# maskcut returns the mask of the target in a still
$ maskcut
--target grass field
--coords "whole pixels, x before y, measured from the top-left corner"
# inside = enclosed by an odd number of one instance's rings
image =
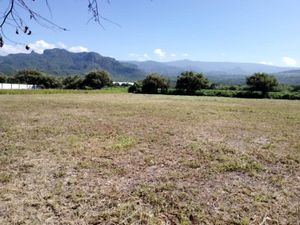
[[[19,89],[21,90],[16,89],[10,90],[0,90],[0,95],[32,95],[37,94],[41,95],[42,94],[46,95],[51,94],[113,94],[120,93],[118,94],[124,93],[128,93],[128,87],[106,87],[106,88],[95,90],[85,90],[79,89],[81,90],[65,89],[33,89],[25,90]]]
[[[238,99],[228,98],[147,95],[78,93],[79,94],[31,95],[0,95],[0,224],[63,224],[67,225],[76,224],[179,224],[183,225],[194,224],[300,224],[300,101]]]

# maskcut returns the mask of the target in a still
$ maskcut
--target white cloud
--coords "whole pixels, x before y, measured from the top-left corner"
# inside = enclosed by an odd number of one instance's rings
[[[285,56],[285,57],[282,58],[283,63],[288,66],[296,66],[297,65],[297,61],[294,59],[290,57]]]
[[[0,50],[0,55],[3,56],[10,54],[22,53],[26,53],[29,51],[26,51],[25,47],[21,45],[16,45],[14,46],[5,44],[2,49],[1,47]]]
[[[39,40],[34,43],[30,44],[29,45],[31,49],[32,50],[33,50],[37,53],[42,54],[45,49],[52,49],[58,47],[54,44],[48,43],[47,42],[43,40]]]
[[[144,53],[143,57],[146,59],[150,59],[149,55],[146,53]]]
[[[274,63],[270,61],[262,61],[258,63],[261,63],[259,64],[270,65],[274,65]]]
[[[82,46],[74,46],[67,49],[67,50],[71,52],[77,53],[82,52],[88,52],[88,49]]]
[[[184,53],[183,55],[184,57],[188,57],[190,55],[188,53]]]
[[[171,57],[175,58],[177,56],[174,52],[173,54],[172,52]]]
[[[165,58],[166,56],[166,51],[165,53],[162,49],[158,48],[154,50],[154,54],[158,55],[160,58]]]
[[[64,43],[60,42],[58,42],[57,45],[58,48],[61,48],[66,49],[67,47]]]
[[[82,46],[77,46],[67,47],[64,43],[60,42],[59,42],[55,44],[46,42],[47,41],[41,40],[36,41],[36,42],[28,44],[31,50],[35,51],[37,53],[42,54],[45,49],[61,48],[73,52],[86,52],[89,50],[88,49]],[[0,48],[0,55],[4,56],[4,55],[20,53],[29,53],[32,51],[27,51],[23,45],[10,45],[6,44],[2,47],[4,48]]]

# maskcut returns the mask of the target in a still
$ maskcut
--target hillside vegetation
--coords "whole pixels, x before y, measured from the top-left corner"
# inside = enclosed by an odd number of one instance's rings
[[[94,52],[72,53],[62,49],[53,49],[51,50],[45,50],[43,54],[38,54],[34,52],[30,54],[13,54],[6,56],[0,58],[0,72],[4,74],[12,74],[19,70],[29,69],[38,70],[52,75],[61,76],[74,75],[76,74],[83,75],[95,69],[108,71],[112,76],[116,80],[133,81],[144,77],[144,72],[139,69],[134,64],[123,63],[118,61],[113,58],[101,56],[100,54]]]
[[[90,224],[181,224],[299,224],[300,191],[299,187],[300,139],[300,105],[298,101],[258,100],[184,96],[116,94],[83,94],[32,95],[0,95],[0,224]]]
[[[183,60],[168,62],[144,61],[134,61],[122,62],[110,57],[106,57],[94,52],[73,53],[63,49],[46,49],[43,54],[39,54],[32,52],[29,54],[11,54],[7,56],[0,56],[0,74],[13,74],[20,70],[29,69],[37,70],[52,75],[59,76],[84,75],[92,70],[104,70],[110,73],[115,81],[136,81],[144,78],[146,74],[153,73],[158,73],[168,77],[173,81],[181,73],[185,71],[191,71],[199,73],[204,73],[209,79],[215,83],[236,84],[245,84],[245,77],[258,72],[262,72],[275,75],[280,82],[285,84],[300,85],[300,77],[299,68],[283,67],[274,66],[255,63],[212,62],[207,62],[187,60]]]

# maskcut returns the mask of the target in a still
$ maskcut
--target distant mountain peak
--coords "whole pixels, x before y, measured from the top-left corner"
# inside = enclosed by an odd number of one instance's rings
[[[299,68],[288,68],[256,63],[213,62],[194,61],[186,59],[168,62],[144,61],[133,61],[121,62],[113,58],[103,56],[95,52],[86,52],[74,53],[70,52],[65,49],[56,48],[45,50],[41,55],[33,51],[29,54],[19,53],[21,54],[12,54],[5,56],[0,56],[0,73],[5,74],[11,74],[23,69],[34,69],[54,75],[63,76],[79,74],[83,75],[92,70],[96,69],[105,70],[109,72],[115,80],[122,81],[133,81],[143,79],[147,73],[159,73],[165,76],[169,76],[174,81],[178,75],[183,72],[189,70],[203,73],[213,82],[236,84],[237,83],[245,83],[245,77],[257,72],[264,72],[274,74],[280,81],[295,84],[300,83],[300,77]]]
[[[130,63],[137,65],[139,69],[146,71],[148,73],[154,73],[156,72],[168,76],[176,78],[181,72],[186,71],[191,71],[204,73],[211,81],[216,82],[234,84],[238,83],[243,85],[245,82],[245,77],[257,72],[263,72],[273,74],[277,74],[287,70],[291,68],[289,68],[267,65],[256,63],[246,63],[224,62],[214,62],[194,61],[185,59],[181,60],[166,62],[159,62],[147,61],[143,62],[131,61]],[[288,82],[290,83],[295,82],[300,83],[300,74],[297,79],[297,76],[292,82],[291,78]],[[279,76],[279,80],[283,82],[288,81],[283,77]]]
[[[145,76],[145,72],[137,68],[137,66],[132,64],[124,63],[118,61],[113,58],[101,56],[101,55],[95,52],[89,52],[73,53],[66,50],[66,49],[55,48],[44,50],[43,54],[38,54],[33,51],[29,54],[13,54],[6,56],[0,57],[0,73],[11,74],[23,69],[34,69],[54,75],[63,76],[78,74],[83,75],[94,69],[106,70],[112,75],[113,79],[121,81],[132,81],[141,79]]]

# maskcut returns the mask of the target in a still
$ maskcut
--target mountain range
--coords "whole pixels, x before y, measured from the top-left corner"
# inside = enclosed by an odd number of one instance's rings
[[[34,69],[45,72],[52,75],[61,76],[73,75],[77,74],[82,75],[94,69],[99,69],[108,71],[112,76],[114,80],[123,81],[133,81],[143,79],[148,73],[158,73],[167,76],[174,81],[178,75],[182,72],[191,70],[192,71],[204,73],[211,81],[219,83],[234,84],[243,84],[245,81],[245,77],[257,72],[263,72],[273,74],[280,82],[290,84],[300,84],[300,68],[281,67],[254,63],[211,62],[184,60],[167,62],[145,61],[119,61],[110,57],[106,57],[94,52],[73,53],[63,49],[45,50],[42,55],[34,52],[28,54],[12,54],[5,56],[0,56],[0,73],[7,74],[12,74],[19,70],[26,69]]]
[[[63,49],[53,49],[49,50],[45,50],[42,54],[35,53],[33,50],[30,54],[12,54],[0,57],[0,72],[4,74],[12,74],[19,70],[26,69],[33,69],[48,73],[49,74],[59,76],[76,75],[74,74],[82,75],[92,70],[97,69],[106,70],[112,75],[115,80],[124,80],[133,81],[141,78],[145,76],[145,72],[141,70],[135,65],[124,62],[120,62],[113,58],[101,56],[99,53],[91,52],[73,53]]]
[[[155,72],[166,75],[170,77],[178,76],[181,72],[188,71],[193,71],[205,74],[211,81],[219,83],[234,84],[243,84],[245,81],[245,77],[258,72],[262,72],[274,75],[280,82],[288,84],[300,84],[300,69],[287,67],[281,67],[275,66],[256,63],[244,63],[222,62],[207,62],[199,61],[183,60],[178,61],[174,61],[161,63],[162,62],[150,61],[146,61],[142,62],[138,61],[129,61],[129,63],[135,64],[139,68],[147,73],[151,73]]]

